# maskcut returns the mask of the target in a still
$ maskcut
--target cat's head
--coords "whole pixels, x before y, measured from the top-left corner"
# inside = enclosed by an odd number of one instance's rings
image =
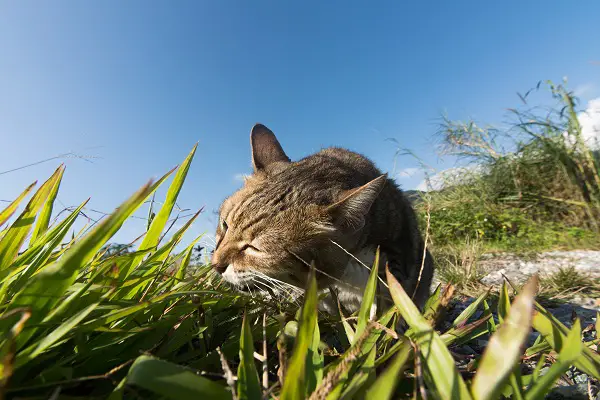
[[[260,124],[253,126],[250,137],[254,174],[246,179],[243,187],[224,201],[219,211],[219,221],[216,233],[216,245],[211,262],[213,268],[221,274],[225,280],[243,290],[253,287],[258,290],[272,289],[289,284],[303,288],[311,262],[315,262],[318,269],[334,276],[339,275],[348,261],[348,255],[340,247],[351,248],[359,236],[370,208],[386,181],[384,175],[360,187],[331,193],[331,188],[309,184],[310,174],[294,174],[296,165],[285,153],[272,131]],[[327,191],[328,202],[315,201],[315,191]]]

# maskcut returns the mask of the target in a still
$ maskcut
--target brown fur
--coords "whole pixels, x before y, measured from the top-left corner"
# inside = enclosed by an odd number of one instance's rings
[[[428,296],[433,272],[433,261],[428,253],[421,271],[424,247],[413,209],[396,184],[380,172],[371,161],[359,154],[340,148],[327,148],[296,162],[290,162],[273,133],[258,123],[251,132],[252,160],[255,173],[248,178],[242,188],[224,201],[221,207],[216,246],[212,259],[212,266],[222,274],[230,265],[238,276],[246,277],[237,285],[251,287],[255,271],[302,288],[309,271],[308,263],[315,262],[319,287],[325,288],[341,278],[351,257],[335,243],[354,255],[362,250],[379,246],[393,273],[420,307]],[[384,277],[384,263],[380,271]]]

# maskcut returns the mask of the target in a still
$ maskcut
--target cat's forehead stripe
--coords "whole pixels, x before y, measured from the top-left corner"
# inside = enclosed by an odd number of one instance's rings
[[[236,225],[240,222],[246,219],[251,215],[259,211],[268,211],[268,209],[271,205],[282,201],[291,189],[289,188],[282,193],[280,193],[281,189],[276,187],[271,187],[268,185],[263,185],[263,186],[255,188],[252,192],[234,206],[234,209],[229,213],[231,221]],[[257,206],[262,209],[258,211]]]
[[[253,192],[234,205],[228,217],[231,222],[236,225],[239,220],[240,220],[242,215],[247,207],[249,203],[253,202],[256,192]]]

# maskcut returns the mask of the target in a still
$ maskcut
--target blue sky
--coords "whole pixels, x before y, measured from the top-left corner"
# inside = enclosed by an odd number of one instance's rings
[[[439,169],[448,168],[452,159],[438,164],[431,138],[442,111],[457,119],[472,116],[487,122],[502,122],[506,108],[518,105],[517,91],[525,91],[542,79],[560,80],[564,75],[585,101],[600,96],[600,2],[591,0],[574,3],[539,1],[476,2],[366,2],[198,1],[157,2],[108,0],[100,2],[3,2],[0,8],[0,135],[2,146],[0,172],[69,152],[91,157],[86,161],[71,156],[0,176],[0,200],[10,200],[32,181],[45,179],[63,161],[68,166],[59,198],[62,205],[75,205],[91,195],[91,209],[110,211],[151,177],[157,177],[181,161],[197,141],[200,147],[178,203],[186,209],[207,208],[191,233],[213,230],[216,209],[221,200],[241,185],[237,175],[250,172],[249,130],[256,121],[273,128],[289,156],[295,160],[330,144],[350,148],[371,157],[383,171],[392,172],[395,146],[384,139],[393,138]],[[143,230],[143,220],[132,220],[116,239],[127,240]],[[418,176],[397,178],[404,188],[415,188],[422,179]],[[412,158],[399,158],[396,170],[418,166]]]

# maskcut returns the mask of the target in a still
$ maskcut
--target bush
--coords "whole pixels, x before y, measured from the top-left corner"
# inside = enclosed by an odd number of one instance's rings
[[[521,97],[525,104],[524,108],[511,110],[514,123],[504,130],[480,127],[475,122],[463,123],[446,119],[439,133],[442,154],[452,154],[467,162],[467,166],[457,169],[458,173],[445,175],[443,189],[427,193],[417,205],[422,219],[430,212],[432,244],[436,247],[475,238],[494,248],[530,248],[539,249],[560,246],[575,246],[598,245],[600,213],[600,153],[592,151],[583,138],[576,111],[577,99],[561,85],[557,86],[548,83],[552,99],[558,103],[553,108],[531,107],[526,102],[527,95]]]

